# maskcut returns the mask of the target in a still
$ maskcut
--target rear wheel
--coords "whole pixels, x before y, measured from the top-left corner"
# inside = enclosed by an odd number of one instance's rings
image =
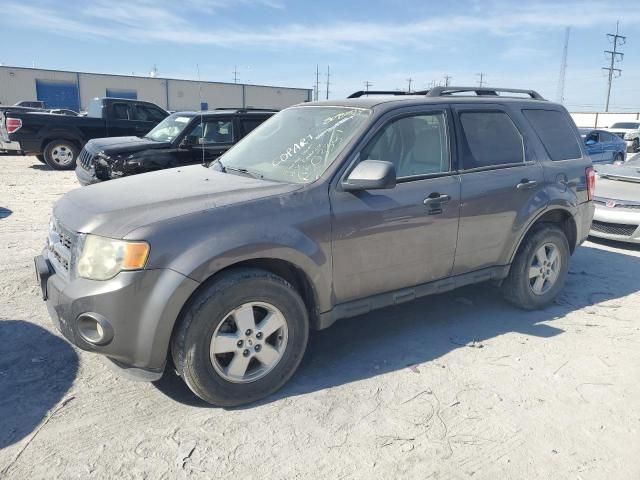
[[[634,153],[640,152],[640,140],[639,138],[635,138],[637,139],[634,139],[632,145],[632,149]]]
[[[40,154],[34,156],[41,162],[44,163],[46,163],[44,155]]]
[[[78,147],[72,142],[65,140],[55,140],[48,143],[44,151],[44,157],[45,163],[55,170],[67,170],[74,169],[76,165],[76,161],[79,151]]]
[[[617,153],[614,158],[614,162],[622,162],[624,161],[624,157],[623,154],[619,153]]]
[[[295,372],[305,351],[308,337],[308,323],[306,306],[294,288],[282,278],[266,271],[254,269],[238,269],[227,273],[197,295],[188,308],[172,339],[171,351],[176,370],[193,392],[208,403],[219,406],[235,406],[261,399],[278,390]]]
[[[544,308],[552,303],[564,285],[567,275],[570,252],[567,239],[563,231],[555,225],[547,223],[542,223],[533,227],[521,245],[502,287],[505,298],[511,303],[521,308],[529,310]]]

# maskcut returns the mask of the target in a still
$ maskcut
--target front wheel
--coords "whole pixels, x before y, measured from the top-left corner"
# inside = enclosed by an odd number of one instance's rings
[[[524,240],[520,247],[512,265],[508,276],[503,283],[502,288],[505,298],[514,305],[527,310],[541,309],[551,304],[563,287],[567,276],[570,253],[568,242],[564,232],[554,224],[542,223],[533,228]]]
[[[44,151],[44,159],[46,164],[55,170],[69,170],[74,169],[76,165],[76,161],[79,151],[78,146],[68,140],[55,140],[48,143]]]
[[[172,357],[178,373],[197,396],[209,403],[218,406],[235,406],[259,400],[278,390],[295,372],[304,354],[308,337],[308,316],[306,306],[295,288],[282,278],[269,272],[256,269],[238,269],[227,273],[202,291],[192,300],[174,334],[171,347]]]
[[[640,152],[640,139],[638,138],[637,138],[633,140],[632,147],[632,151],[635,153]]]

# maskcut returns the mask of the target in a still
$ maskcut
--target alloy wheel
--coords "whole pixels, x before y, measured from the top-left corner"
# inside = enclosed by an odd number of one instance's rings
[[[542,295],[546,293],[555,285],[561,270],[561,256],[558,247],[551,243],[545,243],[535,253],[530,264],[529,271],[529,281],[532,291],[537,295]]]

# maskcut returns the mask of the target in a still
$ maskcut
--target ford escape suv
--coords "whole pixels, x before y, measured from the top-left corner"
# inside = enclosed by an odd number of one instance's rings
[[[78,347],[104,355],[115,365],[141,379],[156,380],[170,364],[196,395],[213,405],[230,406],[254,401],[275,392],[293,375],[305,352],[309,329],[324,329],[337,320],[470,284],[493,280],[511,303],[525,309],[543,308],[553,301],[565,283],[570,255],[588,234],[593,214],[594,173],[576,127],[564,107],[546,101],[534,91],[440,86],[425,92],[380,96],[358,92],[346,100],[309,103],[288,108],[270,118],[208,167],[197,165],[164,170],[70,191],[54,207],[46,248],[34,261],[49,313],[60,332]]]

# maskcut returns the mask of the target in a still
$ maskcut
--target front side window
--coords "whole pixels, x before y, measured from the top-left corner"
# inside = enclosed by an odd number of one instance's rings
[[[270,180],[298,183],[309,183],[318,179],[331,165],[339,154],[365,123],[371,112],[367,109],[343,107],[292,107],[284,110],[268,119],[220,158],[220,164],[229,169],[242,169],[253,175]]]
[[[159,122],[165,118],[165,114],[162,113],[162,111],[152,107],[144,105],[137,105],[134,110],[134,120],[142,121],[155,122]]]
[[[113,103],[113,113],[114,119],[119,120],[129,120],[129,105],[125,103]]]
[[[445,113],[439,112],[437,113],[427,114],[404,117],[391,122],[381,129],[361,152],[360,160],[370,159],[387,161],[394,164],[397,178],[441,173],[449,171],[449,154]]]
[[[233,121],[229,119],[221,120],[215,119],[217,120],[207,120],[202,123],[198,123],[188,135],[192,139],[191,143],[205,145],[226,144],[233,143],[234,139]]]
[[[462,164],[464,169],[471,169],[520,163],[524,163],[524,149],[522,136],[508,115],[504,112],[492,111],[476,111],[472,112],[462,112],[459,117],[462,130]]]

